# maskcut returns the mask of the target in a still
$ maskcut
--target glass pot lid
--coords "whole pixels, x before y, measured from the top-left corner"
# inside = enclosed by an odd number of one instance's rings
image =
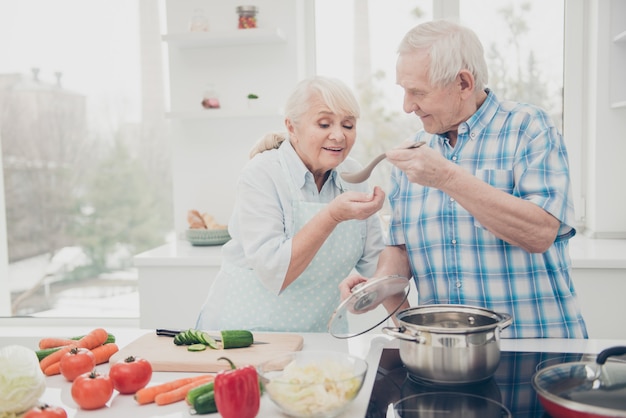
[[[408,278],[396,275],[391,275],[368,280],[353,287],[351,295],[340,304],[335,310],[329,322],[328,327],[329,333],[337,338],[348,338],[362,334],[372,329],[381,324],[394,314],[407,299],[410,288],[410,282]],[[355,326],[357,317],[376,308],[386,299],[398,294],[397,303],[392,312],[386,315],[379,320],[375,319],[373,324],[369,324],[369,319],[362,325]],[[354,327],[354,331],[349,329]]]

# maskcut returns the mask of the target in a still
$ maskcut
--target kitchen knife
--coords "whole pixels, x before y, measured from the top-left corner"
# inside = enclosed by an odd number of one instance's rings
[[[175,337],[178,334],[185,331],[186,330],[181,330],[161,329],[156,329],[156,335],[159,336]],[[260,341],[254,340],[252,345],[257,344],[269,344],[269,342]],[[222,341],[220,337],[216,337],[212,335],[209,334],[215,341],[220,342]]]

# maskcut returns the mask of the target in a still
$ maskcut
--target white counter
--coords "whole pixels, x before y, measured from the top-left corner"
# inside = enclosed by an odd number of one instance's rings
[[[140,326],[147,329],[154,328],[186,328],[195,326],[195,320],[213,279],[219,270],[221,259],[221,246],[194,247],[186,241],[177,241],[137,255],[134,259],[134,263],[138,270],[139,278],[140,310]],[[572,274],[588,329],[590,338],[613,338],[626,339],[626,327],[616,325],[616,318],[626,317],[626,305],[623,301],[626,289],[626,240],[591,239],[579,234],[570,241],[570,254],[573,269]],[[410,298],[417,298],[413,289]]]
[[[121,395],[115,392],[112,399],[105,408],[93,411],[82,411],[77,408],[70,395],[71,384],[60,376],[46,377],[47,390],[40,400],[50,404],[64,406],[70,418],[130,417],[137,418],[161,417],[166,418],[191,418],[186,403],[180,402],[166,406],[146,405],[138,405],[131,395]],[[304,350],[314,350],[319,349],[341,351],[347,351],[368,361],[369,368],[363,388],[356,400],[341,418],[365,417],[371,390],[374,384],[378,362],[383,348],[396,348],[398,340],[379,334],[368,334],[347,340],[339,340],[327,334],[304,334]],[[502,351],[526,351],[590,353],[597,353],[605,348],[617,345],[626,345],[626,340],[569,340],[549,339],[529,340],[502,340]],[[41,335],[78,335],[85,332],[84,328],[75,329],[66,327],[40,329],[11,327],[0,327],[0,346],[14,342],[18,342],[34,348]],[[153,330],[126,328],[109,328],[108,331],[116,336],[118,344],[122,347],[140,336]],[[282,416],[266,395],[261,402],[260,418]],[[159,383],[188,375],[191,373],[155,372],[150,384]],[[100,365],[97,369],[105,373],[108,369],[108,365]],[[214,414],[207,417],[218,417],[220,414]]]

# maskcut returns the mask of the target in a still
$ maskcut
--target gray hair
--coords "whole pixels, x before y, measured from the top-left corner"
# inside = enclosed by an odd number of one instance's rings
[[[286,110],[285,117],[290,120],[293,124],[297,124],[302,116],[307,112],[310,107],[312,98],[317,93],[333,113],[358,119],[360,115],[360,107],[354,94],[350,88],[343,82],[339,79],[321,76],[314,76],[303,80],[298,83],[286,102]],[[249,156],[251,158],[258,154],[267,150],[276,149],[286,140],[288,136],[286,132],[271,132],[262,137],[255,143],[250,151]]]
[[[354,94],[348,86],[340,80],[335,78],[320,76],[315,76],[303,80],[298,83],[286,103],[286,118],[290,120],[293,124],[297,124],[301,117],[308,111],[312,97],[317,93],[323,101],[335,114],[353,117],[358,119],[360,115],[360,108],[357,100]]]
[[[402,40],[397,50],[400,55],[414,52],[420,50],[428,50],[430,55],[429,82],[436,86],[443,87],[453,82],[460,71],[464,69],[469,71],[474,77],[476,90],[482,90],[486,87],[488,80],[488,72],[483,47],[475,32],[468,28],[448,20],[438,20],[420,24],[409,31]]]

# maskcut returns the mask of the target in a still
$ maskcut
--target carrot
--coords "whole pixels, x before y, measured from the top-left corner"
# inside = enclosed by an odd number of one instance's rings
[[[97,347],[103,344],[107,341],[108,335],[107,331],[102,328],[96,328],[80,339],[75,343],[80,347],[90,349]]]
[[[108,362],[111,356],[120,350],[116,343],[107,343],[91,349],[91,352],[95,355],[96,364],[100,364]]]
[[[201,381],[209,377],[213,377],[213,375],[202,374],[197,376],[187,377],[174,380],[160,384],[146,387],[139,390],[135,393],[134,398],[140,405],[151,403],[155,401],[155,398],[158,394],[168,392],[187,384],[191,383],[194,381]]]
[[[60,347],[73,344],[76,344],[76,341],[68,338],[46,337],[39,340],[39,349],[46,349]]]
[[[49,366],[44,370],[43,370],[45,375],[48,376],[57,375],[55,374],[60,374],[60,361],[57,361]]]
[[[70,351],[76,345],[67,345],[58,350],[44,358],[39,362],[41,370],[45,372],[46,368],[55,363],[59,362],[62,356],[66,353]]]
[[[46,350],[60,347],[71,344],[76,344],[76,341],[82,339],[86,335],[81,335],[79,336],[74,336],[69,338],[55,337],[46,337],[42,338],[39,342],[39,350]],[[109,333],[107,339],[105,343],[111,343],[116,342],[115,336]],[[44,354],[42,358],[46,356]]]
[[[176,402],[184,400],[188,392],[192,389],[196,387],[209,382],[215,378],[212,376],[208,376],[204,379],[198,380],[184,385],[173,390],[162,393],[156,394],[154,401],[157,405],[165,405]]]

